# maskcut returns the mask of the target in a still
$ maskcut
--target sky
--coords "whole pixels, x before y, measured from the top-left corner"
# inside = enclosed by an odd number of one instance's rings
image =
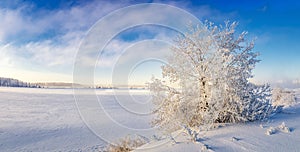
[[[239,25],[237,31],[248,31],[248,39],[256,39],[255,51],[260,52],[261,61],[255,68],[253,81],[260,83],[286,84],[291,86],[300,85],[300,36],[300,2],[289,0],[253,0],[249,1],[231,0],[226,1],[216,0],[176,1],[139,1],[123,0],[119,1],[79,0],[0,0],[0,77],[9,77],[31,82],[72,82],[74,62],[81,44],[90,29],[103,18],[118,9],[141,3],[161,3],[171,5],[187,11],[195,16],[201,21],[208,20],[220,24],[227,20],[232,21],[237,21]],[[112,82],[112,73],[118,69],[118,65],[125,65],[122,60],[129,54],[136,57],[149,56],[156,54],[153,50],[160,51],[164,54],[163,50],[170,47],[167,43],[163,44],[159,41],[151,42],[147,40],[162,40],[170,43],[177,33],[168,28],[151,25],[145,25],[127,29],[115,36],[107,45],[102,53],[99,52],[99,59],[95,67],[95,82],[99,84],[108,84]],[[130,75],[126,77],[131,84],[143,84],[153,75],[160,75],[161,60],[154,60],[137,63],[131,68]],[[140,20],[134,16],[124,16],[124,20]],[[116,19],[110,24],[119,24]],[[134,60],[128,56],[126,60]]]

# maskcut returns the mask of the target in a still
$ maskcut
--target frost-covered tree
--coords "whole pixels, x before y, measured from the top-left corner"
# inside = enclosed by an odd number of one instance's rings
[[[153,82],[148,85],[153,95],[153,102],[156,108],[153,112],[156,116],[153,122],[153,126],[158,126],[169,133],[184,127],[190,133],[192,133],[191,129],[195,129],[199,132],[199,127],[210,127],[216,123],[231,123],[258,120],[268,117],[274,110],[271,103],[271,90],[269,85],[258,86],[249,82],[249,78],[253,77],[252,71],[259,60],[257,59],[258,53],[253,52],[254,42],[247,42],[244,36],[248,33],[244,32],[238,35],[235,32],[236,22],[230,23],[226,21],[225,26],[216,26],[211,23],[207,22],[199,27],[190,27],[188,32],[178,37],[175,41],[175,46],[171,48],[172,52],[168,59],[168,64],[162,66],[163,75],[167,82],[153,78]],[[177,87],[170,87],[177,83]]]

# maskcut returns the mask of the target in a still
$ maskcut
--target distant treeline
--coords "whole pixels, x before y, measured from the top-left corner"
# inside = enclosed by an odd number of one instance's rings
[[[0,77],[0,87],[19,87],[38,88],[74,88],[72,87],[79,88],[85,88],[104,89],[146,89],[146,86],[144,85],[120,85],[116,86],[110,85],[105,85],[91,86],[73,83],[57,82],[46,82],[34,83],[24,82],[17,79],[10,78],[6,78]]]
[[[6,78],[0,77],[0,86],[11,87],[26,87],[35,88],[39,88],[42,87],[38,85],[33,83],[24,82],[16,79],[10,78]]]

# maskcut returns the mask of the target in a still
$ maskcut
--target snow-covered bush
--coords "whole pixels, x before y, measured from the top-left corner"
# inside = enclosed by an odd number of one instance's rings
[[[281,88],[275,88],[272,90],[272,94],[273,104],[275,106],[279,106],[288,107],[292,105],[296,104],[296,97],[294,92],[293,91],[285,90]]]
[[[235,31],[236,23],[229,24],[227,21],[225,26],[216,26],[211,23],[206,22],[203,26],[194,27],[190,28],[189,32],[178,37],[175,41],[175,47],[172,48],[172,53],[168,60],[168,64],[162,66],[162,70],[164,78],[163,80],[153,78],[149,86],[153,96],[152,100],[156,108],[153,112],[156,116],[152,124],[161,128],[168,133],[180,129],[184,129],[188,132],[199,131],[199,128],[210,128],[216,123],[230,123],[259,120],[268,117],[274,110],[271,101],[271,90],[269,85],[262,85],[260,86],[250,83],[248,79],[252,77],[252,71],[259,60],[257,59],[258,53],[253,52],[254,43],[245,41],[246,31],[236,36]],[[179,87],[171,87],[175,85]]]
[[[128,136],[122,139],[117,143],[113,144],[109,144],[107,148],[101,151],[105,152],[129,152],[147,143],[147,140],[144,138],[140,136],[130,137]]]
[[[272,126],[267,129],[266,134],[269,135],[275,134],[276,132],[280,131],[286,133],[290,133],[291,131],[291,129],[290,128],[286,126],[285,122],[283,122],[277,127],[272,127]]]

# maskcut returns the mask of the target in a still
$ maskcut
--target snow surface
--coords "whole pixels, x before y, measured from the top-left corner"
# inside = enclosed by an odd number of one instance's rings
[[[0,151],[83,151],[99,151],[100,148],[106,145],[106,142],[102,140],[97,136],[86,126],[77,109],[73,94],[73,90],[69,89],[44,89],[22,88],[0,88]],[[107,111],[116,120],[122,120],[122,123],[132,125],[128,115],[115,101],[116,96],[112,90],[97,90],[96,92],[99,97],[105,100],[103,105],[108,109]],[[149,97],[145,91],[136,90],[136,91],[129,93],[135,97],[126,99],[147,101]],[[107,124],[103,123],[104,130],[111,130],[111,135],[117,139],[123,137],[126,133],[120,134],[121,130],[117,131],[110,129],[111,124]],[[146,128],[151,126],[149,124],[150,119],[139,119],[132,123],[138,123],[137,127]],[[90,94],[85,90],[83,90],[82,95],[87,101],[94,96]],[[101,119],[101,116],[95,116],[94,119]],[[127,102],[127,104],[133,104],[136,102]],[[135,106],[129,106],[130,109]],[[122,95],[122,91],[118,93]]]
[[[86,125],[80,116],[74,101],[73,90],[67,89],[42,89],[20,88],[0,88],[0,151],[98,151],[107,144],[106,142],[94,134]],[[152,136],[158,133],[150,130],[147,134],[141,134],[151,140],[149,143],[141,147],[136,151],[199,151],[207,149],[210,151],[299,151],[300,147],[300,104],[284,109],[284,112],[276,115],[267,122],[256,122],[232,125],[228,125],[209,131],[204,131],[200,133],[201,141],[197,143],[188,142],[187,136],[182,133],[178,132],[179,135],[175,137],[177,143],[173,143],[167,139],[156,140]],[[128,127],[140,129],[150,128],[151,115],[132,115],[135,113],[128,113],[128,110],[148,113],[152,107],[148,104],[149,98],[149,94],[142,90],[131,91],[129,96],[126,91],[119,93],[117,98],[112,90],[97,90],[96,93],[103,104],[108,114],[119,123]],[[125,135],[135,133],[133,132],[124,132],[121,130],[114,130],[111,124],[103,122],[102,129],[109,132],[108,134],[116,139],[121,138]],[[92,98],[93,94],[85,93],[84,90],[82,96],[88,101]],[[277,128],[273,134],[267,136],[266,132],[270,127]],[[290,129],[290,133],[280,129],[283,122]],[[297,90],[297,101],[299,104],[300,94],[300,89]],[[102,116],[94,116],[95,119],[101,119]],[[127,109],[123,109],[125,104]]]

